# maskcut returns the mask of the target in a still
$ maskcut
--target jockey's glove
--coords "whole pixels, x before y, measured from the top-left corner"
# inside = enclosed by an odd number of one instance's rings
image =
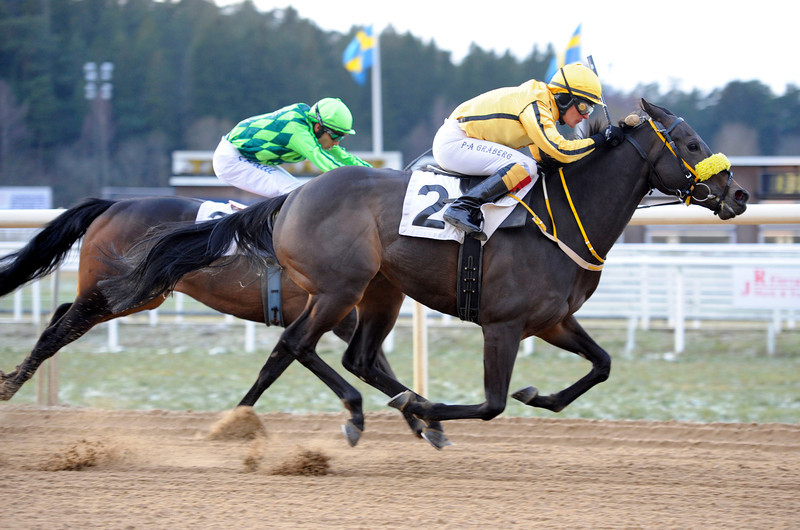
[[[618,146],[624,139],[624,134],[621,128],[617,126],[609,125],[604,131],[595,134],[590,137],[595,143],[597,147],[603,146],[607,144],[613,147]]]

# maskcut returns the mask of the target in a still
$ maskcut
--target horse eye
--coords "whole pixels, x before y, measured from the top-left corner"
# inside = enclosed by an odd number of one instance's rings
[[[691,152],[695,152],[699,150],[700,149],[700,145],[698,143],[694,142],[690,142],[687,146],[688,150]]]

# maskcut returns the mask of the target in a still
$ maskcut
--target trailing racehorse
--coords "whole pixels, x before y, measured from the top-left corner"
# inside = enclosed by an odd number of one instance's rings
[[[155,227],[181,223],[193,224],[202,201],[178,196],[115,201],[96,199],[87,199],[64,212],[45,227],[22,249],[0,259],[0,296],[7,295],[24,284],[47,275],[61,264],[74,244],[82,238],[78,276],[78,292],[74,301],[60,305],[31,352],[15,370],[7,374],[0,372],[0,399],[9,400],[34,373],[44,361],[100,323],[133,313],[158,307],[167,297],[169,290],[144,304],[121,311],[111,310],[98,287],[98,282],[117,273],[116,267],[110,259],[110,253],[123,252],[142,239]],[[280,273],[280,306],[283,315],[265,315],[261,276],[244,258],[226,258],[222,264],[184,277],[171,290],[182,292],[218,311],[255,322],[290,323],[302,312],[308,297],[307,293],[289,280],[285,273]],[[292,362],[291,356],[267,363],[258,391],[248,393],[238,405],[253,406],[263,392]],[[356,314],[353,310],[332,330],[346,342],[351,336],[356,324]],[[358,360],[346,361],[347,368],[359,376],[374,368],[361,366]],[[382,371],[391,374],[391,369],[382,351],[373,360]],[[423,426],[409,414],[407,419],[417,434],[421,433]]]
[[[531,386],[512,394],[525,404],[558,412],[610,374],[611,358],[578,323],[574,314],[599,286],[601,262],[625,228],[643,197],[653,189],[710,209],[723,220],[744,213],[749,194],[733,181],[728,160],[721,154],[714,155],[694,130],[670,111],[641,100],[643,113],[625,126],[625,142],[615,149],[603,149],[536,182],[531,208],[537,221],[522,227],[497,231],[484,246],[479,325],[483,328],[485,402],[465,405],[434,403],[414,393],[390,375],[376,371],[368,382],[386,393],[398,393],[389,404],[429,422],[465,418],[493,419],[505,409],[513,366],[521,339],[535,335],[558,347],[579,355],[591,362],[591,370],[575,383],[552,395],[541,395]],[[403,198],[411,175],[407,172],[343,166],[327,173],[286,196],[262,202],[225,218],[194,229],[172,231],[159,236],[141,252],[130,255],[134,269],[100,285],[111,306],[120,309],[147,302],[179,281],[182,275],[207,265],[222,255],[234,239],[245,253],[254,257],[272,254],[295,282],[312,295],[302,313],[285,330],[271,355],[296,358],[331,388],[352,414],[345,427],[351,445],[365,427],[360,394],[314,352],[320,337],[357,307],[360,319],[344,356],[365,358],[375,351],[393,326],[403,293],[438,312],[457,315],[457,242],[415,238],[398,235]]]

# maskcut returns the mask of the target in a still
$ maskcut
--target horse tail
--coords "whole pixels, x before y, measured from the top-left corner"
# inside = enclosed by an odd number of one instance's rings
[[[49,223],[21,249],[0,259],[0,296],[5,296],[28,282],[45,276],[53,271],[63,262],[74,243],[84,236],[92,222],[112,206],[116,201],[93,198],[85,200],[61,214]]]
[[[145,304],[160,295],[173,289],[184,275],[206,267],[230,254],[232,245],[236,244],[236,256],[243,256],[260,265],[267,261],[276,261],[272,239],[273,218],[285,201],[288,195],[284,195],[262,201],[229,215],[200,223],[178,227],[159,229],[132,247],[126,256],[119,258],[115,264],[120,274],[100,281],[98,284],[110,308],[116,313]]]

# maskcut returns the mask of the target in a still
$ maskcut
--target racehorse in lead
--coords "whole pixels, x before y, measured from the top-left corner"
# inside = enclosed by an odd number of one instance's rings
[[[123,252],[139,241],[144,240],[150,230],[160,226],[194,223],[202,201],[183,197],[155,197],[115,201],[91,198],[85,200],[64,212],[48,224],[21,249],[0,259],[0,296],[5,296],[26,283],[44,277],[63,263],[73,245],[82,239],[78,275],[78,292],[74,301],[60,305],[30,353],[16,369],[8,373],[0,372],[0,400],[9,400],[29,380],[44,361],[100,323],[130,314],[160,306],[171,292],[166,291],[146,303],[121,311],[111,310],[98,287],[98,281],[117,274],[117,269],[110,257],[112,253]],[[271,305],[269,311],[264,311],[268,300],[263,293],[261,276],[245,259],[227,257],[214,267],[185,276],[171,290],[184,293],[220,312],[255,322],[290,323],[300,315],[306,303],[307,293],[291,281],[284,272],[280,272],[280,287],[270,286],[280,292],[279,315]],[[253,406],[270,384],[286,369],[293,359],[286,357],[267,362],[268,375],[255,392],[250,392],[240,401],[239,406]],[[347,343],[355,328],[356,315],[353,310],[332,331]],[[373,360],[383,372],[393,373],[382,349]],[[420,436],[425,426],[408,413],[405,417],[415,434]],[[345,366],[357,375],[369,370],[355,360]]]
[[[387,394],[396,394],[389,404],[428,422],[477,417],[489,421],[504,410],[520,340],[534,335],[560,348],[582,356],[592,364],[588,374],[566,388],[550,395],[540,395],[533,386],[517,391],[511,396],[529,405],[558,412],[595,385],[609,378],[611,358],[578,323],[574,314],[599,286],[601,261],[621,234],[644,196],[653,189],[710,209],[724,221],[745,212],[748,193],[733,180],[729,162],[722,154],[714,154],[690,126],[668,110],[641,100],[641,112],[624,126],[625,140],[619,147],[604,149],[537,180],[530,205],[537,223],[495,232],[484,246],[479,324],[482,328],[485,400],[478,404],[457,405],[431,402],[379,370],[370,371],[366,381]],[[321,335],[357,308],[359,321],[344,358],[370,358],[392,328],[404,294],[437,311],[457,315],[457,242],[406,237],[398,234],[403,198],[411,176],[408,172],[342,166],[319,177],[289,195],[265,201],[212,223],[160,234],[140,251],[128,255],[130,270],[100,285],[115,310],[142,304],[169,289],[185,274],[206,266],[221,256],[235,239],[243,253],[257,259],[272,255],[285,269],[291,279],[311,294],[305,309],[283,333],[270,358],[296,358],[330,387],[351,414],[343,429],[353,446],[365,428],[360,394],[316,354],[315,347]],[[558,241],[541,233],[552,234],[558,226]],[[534,215],[552,210],[550,217]]]

